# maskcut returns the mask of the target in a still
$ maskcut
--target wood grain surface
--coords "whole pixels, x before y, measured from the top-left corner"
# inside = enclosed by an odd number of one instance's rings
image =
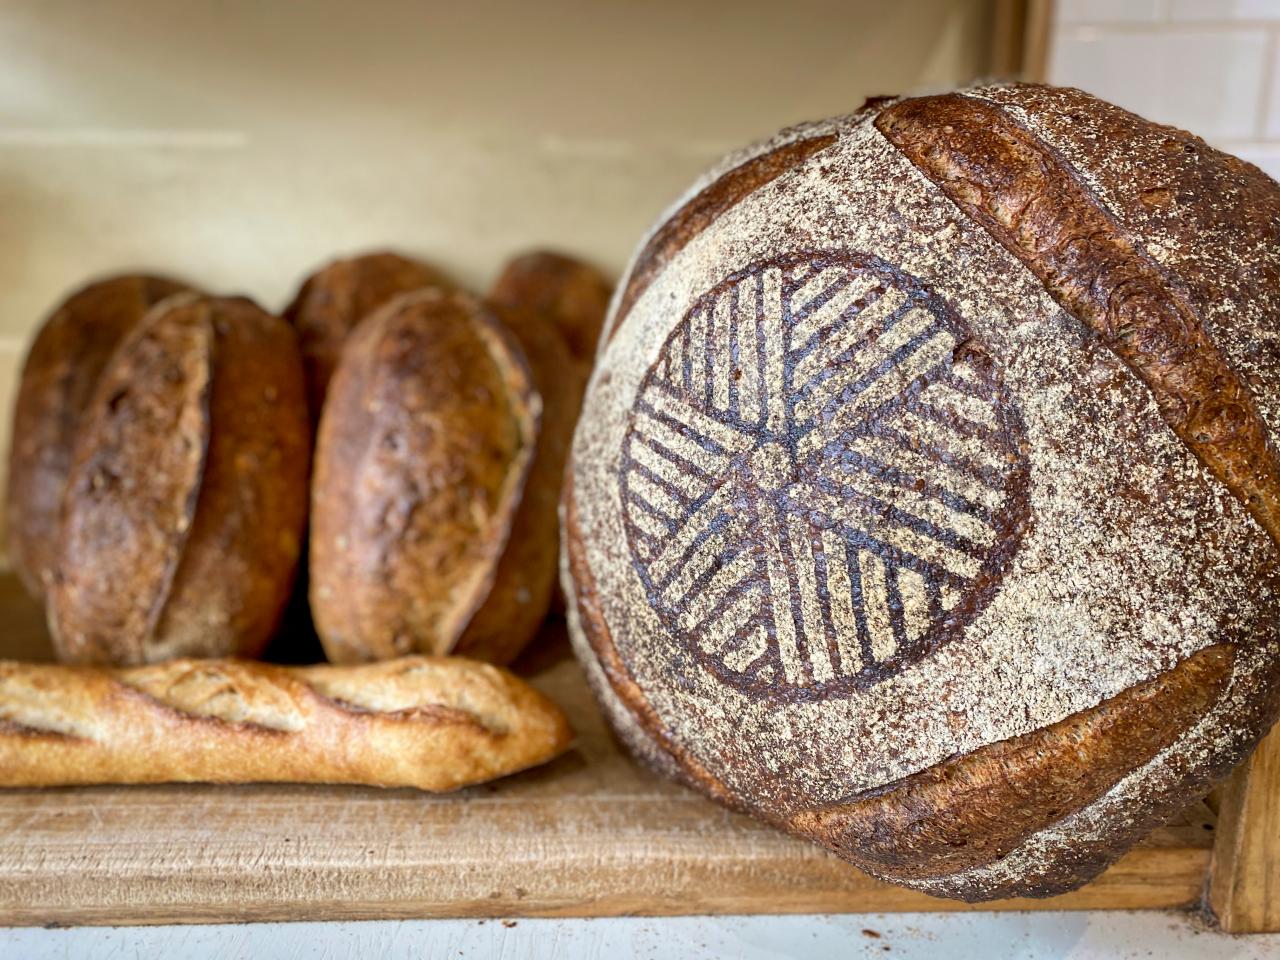
[[[875,881],[819,849],[713,805],[689,791],[662,781],[624,757],[600,719],[558,623],[552,623],[515,668],[564,705],[580,734],[576,749],[545,768],[450,796],[431,796],[406,790],[268,785],[238,787],[178,786],[0,791],[0,925],[368,919],[427,917],[573,916],[886,911],[970,909]],[[1158,832],[1094,883],[1062,898],[982,904],[981,909],[1106,909],[1189,906],[1198,899],[1207,869],[1216,817],[1199,803],[1176,824]],[[42,618],[11,577],[0,578],[0,656],[48,659]]]
[[[1207,895],[1208,905],[1224,930],[1233,933],[1280,932],[1280,729],[1275,729],[1263,740],[1249,759],[1238,768],[1222,789],[1220,808],[1222,826],[1216,838]]]

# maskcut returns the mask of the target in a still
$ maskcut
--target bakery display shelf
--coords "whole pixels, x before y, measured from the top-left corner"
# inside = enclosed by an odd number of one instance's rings
[[[630,761],[609,734],[569,651],[562,624],[552,622],[515,668],[563,705],[579,734],[574,750],[543,768],[457,794],[434,796],[407,790],[285,785],[108,787],[0,791],[0,924],[91,924],[408,918],[1063,909],[1197,908],[1204,897],[1228,930],[1280,930],[1280,742],[1273,737],[1222,791],[1219,809],[1200,801],[1135,849],[1094,882],[1071,894],[1047,900],[1012,900],[969,907],[880,883],[816,847],[715,806],[692,792],[664,781]],[[42,613],[7,575],[0,580],[4,657],[49,659]]]

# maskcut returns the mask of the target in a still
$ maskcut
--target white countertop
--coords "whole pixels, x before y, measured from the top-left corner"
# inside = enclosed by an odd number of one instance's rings
[[[946,914],[923,913],[828,916],[629,918],[554,920],[459,920],[1,930],[0,957],[39,960],[46,958],[120,958],[171,957],[193,960],[258,957],[285,960],[367,957],[388,960],[440,960],[459,957],[522,960],[537,958],[644,958],[648,960],[696,960],[731,957],[752,960],[777,957],[830,958],[880,957],[889,960],[989,960],[1008,957],[1023,960],[1123,960],[1130,958],[1168,958],[1249,960],[1280,957],[1280,935],[1228,936],[1212,930],[1188,914],[1156,912],[1043,912]]]

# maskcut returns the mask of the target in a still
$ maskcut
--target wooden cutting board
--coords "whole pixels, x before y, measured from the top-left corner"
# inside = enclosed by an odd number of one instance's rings
[[[818,912],[961,909],[965,906],[881,884],[819,849],[733,814],[638,767],[622,753],[597,712],[559,623],[552,623],[517,668],[565,707],[579,735],[574,750],[548,766],[493,784],[442,797],[401,790],[275,785],[0,790],[0,925],[447,917],[568,916]],[[1181,907],[1198,901],[1209,861],[1215,818],[1199,803],[1177,824],[1161,830],[1090,886],[1049,901],[1003,901],[996,909]],[[0,656],[48,660],[49,650],[41,614],[9,576],[0,579]]]

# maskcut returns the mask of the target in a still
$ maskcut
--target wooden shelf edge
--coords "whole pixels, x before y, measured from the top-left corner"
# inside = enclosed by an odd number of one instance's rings
[[[297,785],[112,787],[0,791],[0,925],[88,925],[440,918],[566,917],[971,911],[1185,909],[1200,906],[1218,818],[1206,803],[1194,803],[1090,885],[1062,897],[966,905],[879,883],[822,851],[717,808],[693,794],[657,780],[618,752],[568,651],[558,624],[545,649],[561,651],[537,670],[534,681],[569,710],[581,737],[576,751],[549,766],[452,798],[430,798],[415,792]],[[0,577],[0,609],[7,612],[9,650],[48,655],[42,617],[11,579]],[[1252,823],[1257,804],[1235,823]]]
[[[1222,790],[1216,835],[1207,887],[1206,905],[1224,931],[1231,933],[1280,932],[1280,728],[1276,728],[1264,739],[1251,756],[1235,771]]]
[[[0,909],[0,926],[137,925],[285,921],[457,918],[656,916],[756,914],[1162,909],[1189,909],[1199,904],[1210,854],[1206,848],[1170,847],[1135,849],[1091,885],[1055,898],[1005,900],[975,905],[939,899],[879,882],[839,864],[819,861],[804,876],[785,876],[784,871],[754,870],[736,877],[722,878],[716,892],[692,871],[688,885],[662,896],[629,892],[628,873],[620,868],[610,883],[598,883],[593,893],[543,896],[525,893],[443,901],[409,896],[402,900],[309,898],[289,899],[284,889],[261,891],[247,901],[245,889],[231,881],[211,879],[202,898],[164,903],[147,897],[164,891],[163,877],[152,878],[152,888],[118,890],[119,902],[87,904],[70,896],[59,904],[31,902],[20,883],[8,883]],[[281,878],[280,888],[288,887],[288,878]]]

